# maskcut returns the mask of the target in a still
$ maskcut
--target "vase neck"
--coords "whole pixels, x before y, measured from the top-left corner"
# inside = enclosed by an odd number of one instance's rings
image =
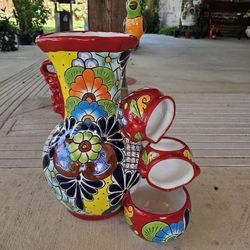
[[[84,121],[88,122],[95,121],[102,117],[115,115],[120,98],[122,83],[124,78],[126,65],[129,57],[129,51],[119,52],[83,52],[61,51],[56,52],[48,52],[48,56],[52,63],[57,73],[64,102],[65,112],[65,118],[72,116],[79,121]]]

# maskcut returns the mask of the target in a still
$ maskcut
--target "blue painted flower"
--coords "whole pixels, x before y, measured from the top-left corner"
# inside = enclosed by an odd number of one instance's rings
[[[81,101],[78,105],[77,104],[71,114],[74,117],[79,121],[82,121],[89,124],[91,122],[96,121],[101,117],[107,117],[107,113],[105,111],[103,106],[100,106],[95,102],[90,103],[86,101]]]
[[[96,55],[100,57],[100,66],[108,67],[109,68],[113,70],[114,71],[121,66],[120,65],[118,62],[118,55],[119,57],[120,53],[112,53],[108,52],[104,52],[102,53],[96,53]]]
[[[89,52],[79,52],[78,54],[78,58],[73,60],[72,62],[72,66],[78,66],[88,68],[93,68],[99,66],[99,64],[97,60],[93,58],[93,55]]]
[[[117,117],[118,120],[120,125],[122,126],[126,126],[128,122],[124,115],[124,111],[122,109],[118,108],[118,112]]]
[[[88,59],[93,58],[93,57],[92,53],[88,52],[78,52],[78,56],[77,54],[78,58],[79,58],[84,61]]]
[[[178,223],[174,223],[166,226],[156,234],[152,241],[158,243],[165,243],[171,240],[173,240],[175,239],[182,234],[185,230],[185,226],[183,221],[179,221]]]
[[[99,154],[97,159],[93,161],[93,162],[95,166],[95,173],[94,171],[93,175],[96,176],[100,175],[106,172],[111,166],[111,164],[107,163],[106,158],[106,152],[103,150],[101,150]]]
[[[76,66],[85,67],[84,61],[78,58],[79,59],[74,59],[72,62],[72,66]]]

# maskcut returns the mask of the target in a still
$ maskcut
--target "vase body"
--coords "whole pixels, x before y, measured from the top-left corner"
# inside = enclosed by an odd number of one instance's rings
[[[120,94],[126,66],[131,49],[136,46],[136,39],[127,35],[116,33],[97,33],[93,32],[79,33],[65,33],[38,37],[37,42],[38,46],[46,53],[49,59],[42,66],[42,71],[53,93],[53,103],[55,110],[63,116],[64,121],[51,132],[44,147],[43,161],[44,173],[48,183],[56,196],[69,211],[76,216],[85,219],[100,219],[111,216],[119,210],[125,192],[138,182],[139,176],[137,169],[137,165],[141,144],[133,143],[126,139],[120,130],[120,126],[117,117],[117,109],[120,98]],[[48,64],[52,64],[56,73],[47,72],[45,68]]]

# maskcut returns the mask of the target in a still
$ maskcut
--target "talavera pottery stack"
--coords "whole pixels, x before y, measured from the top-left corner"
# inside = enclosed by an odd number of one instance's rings
[[[141,151],[138,165],[138,169],[143,179],[139,181],[137,185],[131,188],[126,194],[123,201],[125,218],[128,224],[135,234],[146,240],[162,244],[175,239],[184,233],[188,225],[191,208],[191,203],[189,194],[185,186],[193,180],[200,173],[200,169],[193,161],[192,153],[186,144],[177,138],[169,137],[164,137],[164,135],[170,127],[175,117],[175,102],[170,96],[164,96],[158,89],[143,89],[134,92],[122,101],[119,110],[119,118],[122,131],[131,141],[138,142],[143,141],[148,143]]]
[[[114,216],[123,205],[126,220],[134,232],[144,239],[155,242],[162,243],[175,238],[184,232],[188,223],[191,206],[189,195],[185,187],[190,181],[199,174],[199,167],[193,162],[191,152],[185,143],[175,138],[164,136],[174,120],[175,114],[175,102],[170,96],[166,96],[156,89],[143,89],[136,91],[121,101],[120,96],[121,88],[130,51],[138,45],[138,39],[128,34],[105,32],[67,32],[43,35],[38,38],[36,43],[47,55],[49,59],[44,61],[41,66],[41,71],[50,87],[52,94],[52,101],[55,111],[63,117],[64,121],[51,132],[44,146],[43,161],[44,174],[50,187],[59,201],[66,207],[71,214],[79,218],[92,220],[103,219]],[[49,70],[52,65],[55,71]]]

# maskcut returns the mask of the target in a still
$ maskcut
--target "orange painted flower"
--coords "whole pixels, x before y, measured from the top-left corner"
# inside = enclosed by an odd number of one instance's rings
[[[107,86],[103,84],[103,80],[99,77],[95,77],[95,72],[91,69],[86,69],[81,76],[77,76],[74,83],[71,84],[70,96],[75,96],[80,98],[80,99],[88,101],[90,103],[101,100],[110,100],[111,97],[109,92]]]

